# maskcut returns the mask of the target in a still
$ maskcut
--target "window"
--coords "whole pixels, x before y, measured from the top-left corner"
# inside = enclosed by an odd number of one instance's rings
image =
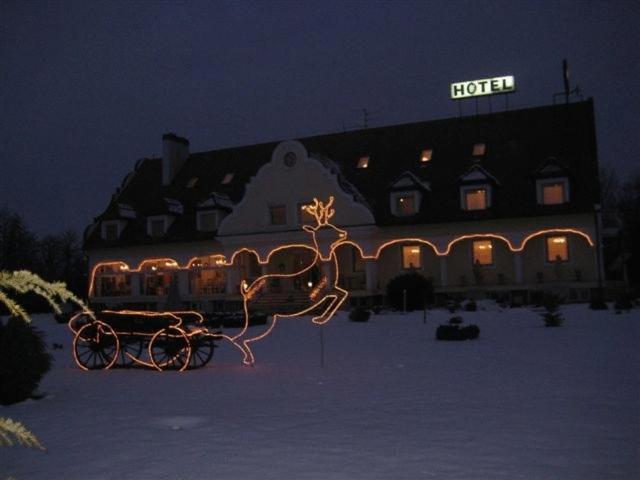
[[[473,260],[473,264],[486,265],[493,265],[493,259],[492,240],[477,240],[473,241],[472,248]]]
[[[104,229],[104,239],[108,241],[114,241],[118,239],[119,235],[119,231],[118,224],[113,223],[111,224],[105,224]]]
[[[213,211],[207,211],[205,212],[198,212],[198,230],[200,231],[209,232],[217,230],[217,212]]]
[[[316,224],[316,217],[305,209],[306,206],[311,205],[311,203],[299,203],[298,206],[298,224]]]
[[[546,239],[547,262],[558,262],[560,261],[565,262],[569,260],[568,251],[568,240],[566,236],[553,236]]]
[[[433,149],[424,149],[426,150],[422,150],[420,158],[420,163],[425,163],[431,161],[433,152]]]
[[[153,237],[162,237],[165,233],[165,219],[151,219],[149,225],[149,234]]]
[[[464,210],[483,210],[487,209],[488,205],[487,198],[487,188],[474,188],[470,189],[464,189]]]
[[[362,158],[361,156],[357,164],[357,168],[360,169],[364,169],[368,168],[369,164],[370,157],[368,156],[363,156]]]
[[[364,261],[360,253],[356,248],[352,248],[351,250],[352,258],[352,268],[353,272],[363,272],[365,269]]]
[[[223,185],[231,183],[234,177],[234,173],[231,172],[226,174],[221,182]]]
[[[420,192],[416,190],[417,191],[412,191],[392,192],[390,195],[390,206],[391,214],[397,217],[411,216],[416,214],[419,210],[422,197]]]
[[[421,250],[419,245],[412,245],[408,246],[402,246],[402,267],[405,269],[421,268]]]
[[[565,178],[556,179],[538,180],[537,190],[538,196],[538,203],[542,205],[554,205],[566,203],[569,199],[568,184],[568,180]]]
[[[396,216],[410,216],[416,213],[415,199],[414,195],[410,194],[404,194],[396,197]]]
[[[486,151],[486,144],[484,143],[475,143],[473,147],[472,155],[475,157],[480,157],[485,155]]]
[[[272,225],[286,225],[287,222],[286,207],[287,206],[281,205],[277,206],[273,206],[269,207],[270,223]]]

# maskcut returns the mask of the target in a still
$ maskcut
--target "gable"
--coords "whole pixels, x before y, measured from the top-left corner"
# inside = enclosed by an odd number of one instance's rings
[[[335,198],[334,207],[336,211],[333,223],[339,226],[367,225],[375,223],[372,212],[362,203],[357,200],[357,195],[341,184],[339,173],[332,169],[324,162],[309,155],[305,147],[298,141],[286,141],[277,145],[271,156],[271,161],[259,169],[257,173],[246,185],[245,193],[241,201],[233,207],[233,211],[221,222],[218,232],[219,236],[246,234],[273,230],[269,216],[269,206],[285,206],[287,213],[287,221],[285,225],[279,226],[278,230],[286,229],[299,230],[299,226],[296,215],[298,206],[311,201],[315,198],[326,201],[331,195]]]

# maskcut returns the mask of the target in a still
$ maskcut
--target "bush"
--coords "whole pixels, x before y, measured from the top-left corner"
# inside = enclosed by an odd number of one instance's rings
[[[616,311],[630,311],[633,307],[633,300],[632,295],[628,292],[624,292],[617,296],[614,306]]]
[[[469,312],[473,312],[477,311],[478,308],[476,302],[473,300],[469,300],[464,306],[464,310]]]
[[[390,306],[396,310],[403,310],[404,306],[403,301],[404,293],[406,290],[406,305],[407,311],[419,310],[425,308],[427,304],[432,304],[434,299],[434,294],[433,285],[423,276],[416,272],[409,272],[411,273],[402,274],[392,279],[388,284],[386,288],[387,299]]]
[[[542,305],[545,310],[542,314],[544,320],[545,326],[550,327],[557,327],[561,325],[564,319],[559,311],[559,308],[563,300],[557,295],[550,293],[546,293],[543,298]]]
[[[51,367],[52,358],[46,350],[46,345],[38,331],[33,327],[20,319],[11,317],[6,324],[0,323],[0,404],[7,405],[22,401],[32,396],[43,376]]]
[[[477,325],[469,325],[461,328],[459,324],[451,324],[447,325],[440,325],[436,331],[436,340],[453,341],[471,340],[479,338],[480,330]]]
[[[354,322],[368,322],[370,315],[370,311],[362,307],[356,307],[350,311],[349,315],[349,319]]]

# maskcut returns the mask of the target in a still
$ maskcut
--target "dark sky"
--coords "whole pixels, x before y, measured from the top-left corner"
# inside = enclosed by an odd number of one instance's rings
[[[363,123],[362,108],[372,111],[369,124],[376,126],[457,116],[459,106],[448,98],[450,82],[513,74],[519,91],[509,97],[512,108],[552,103],[552,93],[562,91],[561,59],[569,59],[572,83],[595,100],[600,162],[625,176],[640,166],[640,3],[636,0],[600,2],[559,1],[293,2],[220,2],[14,1],[0,0],[0,205],[22,214],[30,227],[40,235],[72,228],[80,232],[105,207],[111,194],[138,158],[160,155],[162,134],[171,130],[190,139],[192,152],[332,132]],[[464,103],[464,113],[473,114],[474,103]],[[504,104],[503,98],[493,98],[493,110]],[[487,100],[481,101],[481,110],[488,111]]]

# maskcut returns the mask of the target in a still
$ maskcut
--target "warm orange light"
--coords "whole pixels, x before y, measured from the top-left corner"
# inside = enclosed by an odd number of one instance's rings
[[[254,364],[255,358],[249,344],[264,338],[272,331],[279,319],[299,317],[308,313],[328,302],[323,312],[313,317],[312,321],[317,324],[323,324],[327,322],[348,296],[348,292],[337,286],[339,271],[335,250],[346,236],[346,232],[337,228],[328,222],[335,212],[331,207],[335,198],[331,197],[326,205],[314,198],[314,204],[303,207],[316,219],[317,225],[313,227],[306,225],[302,228],[313,236],[315,259],[308,265],[294,273],[284,274],[267,274],[260,277],[249,285],[244,279],[241,283],[240,293],[243,297],[243,307],[245,318],[242,330],[234,337],[224,336],[243,352],[243,363],[247,365]],[[331,283],[325,275],[314,290],[310,292],[308,305],[298,311],[291,313],[273,313],[271,323],[265,331],[257,335],[249,336],[249,305],[254,297],[271,278],[286,278],[301,277],[315,266],[319,266],[321,271],[330,270],[334,277]],[[333,236],[328,258],[323,257],[316,235],[320,230]]]

